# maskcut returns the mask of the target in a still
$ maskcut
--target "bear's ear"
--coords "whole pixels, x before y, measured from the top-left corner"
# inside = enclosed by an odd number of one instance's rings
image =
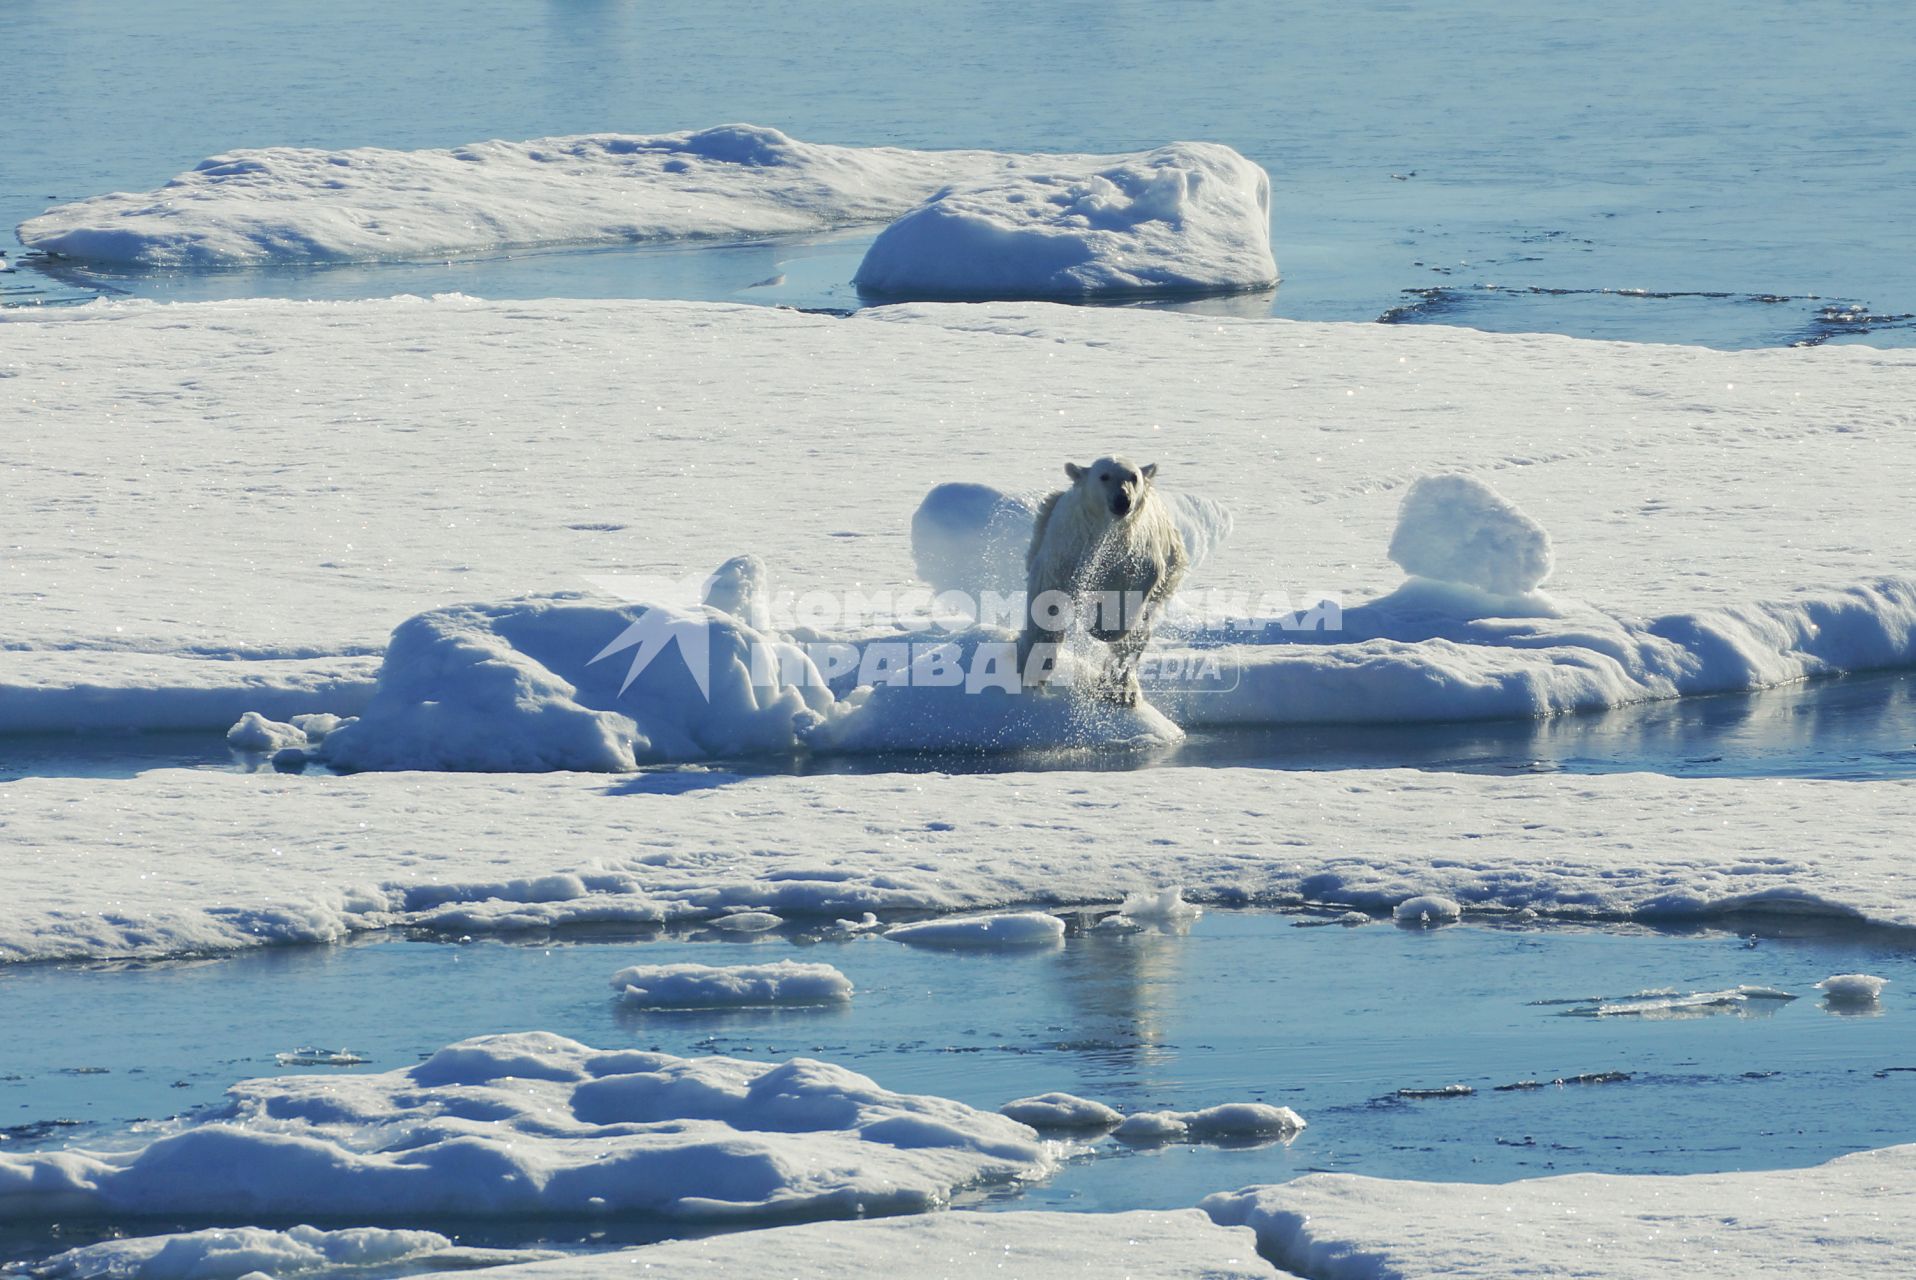
[[[1158,469],[1158,464],[1153,463],[1145,465],[1141,468],[1141,472],[1144,478],[1148,481],[1154,479]]]
[[[1065,465],[1065,472],[1070,479],[1075,482],[1081,479],[1086,472],[1086,469],[1068,461]]]

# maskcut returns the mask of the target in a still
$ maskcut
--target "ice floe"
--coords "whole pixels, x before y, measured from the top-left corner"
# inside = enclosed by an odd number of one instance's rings
[[[1265,1254],[1289,1271],[1326,1280],[1377,1280],[1381,1277],[1556,1275],[1597,1279],[1692,1274],[1771,1280],[1877,1274],[1885,1257],[1908,1256],[1916,1236],[1916,1146],[1902,1146],[1849,1155],[1809,1169],[1679,1176],[1568,1175],[1492,1185],[1387,1180],[1339,1174],[1314,1174],[1280,1186],[1253,1187],[1209,1197],[1201,1205],[1220,1223],[1253,1227]]]
[[[293,262],[378,260],[514,247],[793,233],[898,216],[948,183],[1036,165],[1046,174],[1076,162],[1080,173],[1097,165],[1096,157],[1027,157],[980,151],[935,152],[806,144],[771,128],[737,124],[664,135],[591,134],[411,151],[367,147],[336,151],[282,147],[237,150],[210,158],[153,192],[108,194],[58,206],[20,226],[21,240],[36,250],[77,258],[150,267],[231,267]]]
[[[1256,1253],[1254,1236],[1243,1228],[1221,1227],[1197,1210],[1098,1213],[1034,1211],[954,1212],[879,1220],[815,1223],[709,1237],[493,1270],[487,1280],[591,1280],[627,1272],[661,1276],[731,1278],[764,1274],[769,1264],[788,1280],[844,1280],[848,1277],[924,1276],[926,1280],[1039,1280],[1072,1275],[1121,1276],[1139,1280],[1275,1280],[1276,1274]]]
[[[611,986],[625,1003],[634,1007],[657,1009],[694,1009],[789,1005],[830,1005],[850,1000],[854,991],[850,980],[830,964],[784,961],[759,965],[711,966],[693,963],[625,967],[611,977]]]
[[[1814,985],[1824,992],[1826,1000],[1832,1004],[1872,1004],[1877,1001],[1884,986],[1888,984],[1889,979],[1867,974],[1854,973],[1829,976]]]
[[[1257,322],[1023,304],[899,306],[843,320],[749,308],[641,302],[487,302],[451,297],[338,303],[109,304],[1,318],[21,372],[0,386],[0,419],[34,462],[46,502],[15,514],[16,557],[1,602],[0,722],[17,729],[227,728],[249,710],[281,724],[304,712],[358,713],[394,626],[460,599],[505,603],[635,570],[698,578],[745,551],[795,593],[906,592],[919,580],[905,527],[914,505],[939,485],[980,478],[1001,495],[1042,492],[1065,459],[1121,447],[1162,460],[1178,491],[1230,508],[1236,528],[1181,594],[1191,613],[1162,636],[1230,660],[1230,691],[1148,687],[1152,705],[1179,726],[1546,715],[1899,664],[1916,660],[1916,548],[1892,514],[1912,482],[1893,410],[1916,392],[1906,355],[1858,349],[1724,353],[1451,331]],[[1420,577],[1404,585],[1386,556],[1405,496],[1421,476],[1456,476],[1462,468],[1549,531],[1554,563],[1547,599]],[[113,408],[133,395],[180,465],[145,486],[121,467]],[[240,536],[275,573],[211,589],[204,569]],[[680,469],[606,466],[634,437],[672,436]],[[242,438],[202,406],[272,404]],[[848,456],[884,456],[885,469],[815,467],[816,440]],[[94,591],[87,566],[109,552],[125,567],[114,593]],[[1521,537],[1507,560],[1438,570],[1525,575]],[[326,502],[283,482],[286,474],[336,477]],[[1322,593],[1341,598],[1341,612],[1300,627],[1298,614]],[[561,757],[623,761],[593,734]],[[984,552],[1002,565],[1019,554],[1015,534]],[[202,370],[191,389],[163,380],[189,362]],[[914,370],[872,397],[877,370]],[[45,429],[47,405],[66,410],[57,438]],[[752,482],[805,471],[803,487]],[[428,456],[434,486],[423,498],[416,481]],[[1312,430],[1274,433],[1273,413]],[[538,757],[495,741],[496,758]],[[91,512],[71,533],[58,512]]]
[[[1012,1120],[941,1098],[893,1093],[842,1067],[800,1058],[779,1065],[632,1051],[603,1051],[544,1032],[463,1040],[406,1070],[371,1075],[288,1076],[235,1084],[224,1104],[131,1151],[0,1154],[0,1221],[70,1214],[143,1214],[238,1222],[276,1216],[414,1224],[439,1218],[651,1215],[688,1220],[853,1216],[941,1207],[957,1189],[1040,1176],[1053,1169],[1061,1151]]]
[[[985,950],[1047,947],[1061,944],[1067,927],[1062,919],[1044,912],[1027,911],[975,916],[942,918],[895,926],[883,935],[892,940],[924,947]]]
[[[999,1108],[1000,1113],[1036,1129],[1067,1130],[1103,1129],[1115,1126],[1124,1119],[1119,1112],[1105,1104],[1062,1092],[1050,1092],[1012,1101]]]
[[[1174,766],[1153,771],[972,774],[927,781],[916,774],[744,777],[715,771],[692,786],[653,791],[592,774],[300,777],[155,769],[127,779],[25,777],[0,786],[0,822],[16,855],[7,863],[8,910],[0,915],[0,960],[149,956],[340,940],[364,931],[412,927],[451,936],[601,923],[694,922],[752,911],[876,932],[864,913],[985,912],[1013,907],[1111,905],[1176,880],[1194,903],[1311,905],[1386,914],[1406,899],[1435,892],[1471,909],[1532,909],[1552,916],[1675,921],[1751,912],[1916,926],[1916,899],[1906,890],[1907,832],[1916,821],[1916,784],[1757,779],[1684,779],[1650,775],[1488,777],[1391,770],[1338,773]],[[1150,804],[1139,804],[1139,777],[1151,779]]]
[[[1123,1142],[1144,1145],[1188,1140],[1231,1143],[1243,1141],[1274,1140],[1290,1141],[1307,1126],[1305,1120],[1290,1108],[1259,1103],[1231,1103],[1188,1112],[1166,1110],[1134,1113],[1126,1117],[1112,1131],[1112,1136]]]
[[[978,181],[953,183],[887,227],[869,248],[853,280],[861,292],[893,298],[1070,298],[1235,292],[1272,287],[1279,276],[1270,248],[1270,182],[1262,169],[1231,149],[1217,144],[1179,143],[1086,172],[1081,162],[1047,172],[1033,165]]]
[[[302,1225],[283,1230],[254,1227],[218,1228],[173,1234],[109,1239],[65,1251],[20,1269],[37,1280],[234,1280],[260,1272],[279,1278],[320,1271],[348,1275],[374,1268],[404,1268],[409,1271],[459,1270],[533,1262],[562,1256],[551,1250],[508,1250],[463,1246],[437,1232],[375,1228],[328,1230]]]

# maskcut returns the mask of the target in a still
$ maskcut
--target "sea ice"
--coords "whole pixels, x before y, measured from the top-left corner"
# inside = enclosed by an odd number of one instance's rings
[[[513,247],[797,233],[899,216],[950,183],[1031,169],[1051,177],[1147,162],[1145,157],[1024,156],[982,151],[937,152],[809,144],[762,126],[733,124],[689,132],[643,136],[603,133],[410,151],[368,147],[337,151],[284,147],[235,150],[206,160],[154,192],[109,194],[61,205],[20,225],[19,236],[33,249],[68,257],[149,267],[232,267],[304,262],[404,259]],[[1218,147],[1220,167],[1236,154]]]
[[[1121,1141],[1139,1144],[1167,1143],[1184,1140],[1224,1142],[1272,1139],[1291,1140],[1307,1126],[1305,1120],[1290,1108],[1249,1102],[1224,1104],[1200,1110],[1185,1112],[1167,1110],[1135,1113],[1126,1117],[1111,1133]]]
[[[690,1059],[633,1050],[603,1051],[544,1032],[462,1040],[409,1069],[380,1074],[278,1077],[235,1084],[224,1105],[181,1121],[176,1129],[132,1150],[0,1154],[0,1220],[44,1219],[53,1215],[148,1215],[234,1221],[287,1216],[409,1224],[445,1217],[653,1216],[706,1221],[878,1214],[939,1208],[956,1189],[1045,1175],[1055,1167],[1061,1150],[1012,1120],[941,1098],[893,1093],[842,1067],[801,1058],[774,1065],[718,1057]]]
[[[1086,172],[1080,162],[1045,171],[1033,165],[977,181],[952,183],[878,234],[853,278],[861,292],[893,298],[1069,298],[1216,293],[1269,288],[1279,276],[1270,248],[1270,183],[1262,169],[1226,146],[1182,142]]]
[[[277,1278],[317,1271],[352,1271],[403,1266],[407,1271],[459,1270],[531,1262],[563,1256],[553,1251],[488,1249],[458,1245],[446,1236],[431,1231],[366,1228],[324,1230],[302,1224],[285,1230],[250,1227],[217,1228],[183,1233],[108,1239],[68,1250],[20,1269],[37,1280],[239,1280],[250,1273],[265,1272]]]
[[[1246,1229],[1221,1227],[1196,1210],[1110,1212],[957,1211],[891,1219],[816,1223],[676,1241],[618,1252],[575,1255],[564,1260],[493,1270],[486,1280],[596,1280],[625,1273],[715,1280],[774,1274],[782,1280],[846,1280],[850,1277],[921,1277],[925,1280],[1049,1280],[1069,1276],[1126,1277],[1135,1280],[1276,1280],[1276,1273],[1256,1254],[1254,1237]]]
[[[1620,1280],[1673,1275],[1734,1276],[1741,1280],[1795,1280],[1882,1274],[1886,1258],[1907,1257],[1916,1249],[1916,1145],[1846,1155],[1811,1169],[1677,1176],[1568,1175],[1493,1185],[1388,1180],[1340,1174],[1313,1174],[1279,1186],[1252,1187],[1208,1197],[1201,1206],[1218,1222],[1255,1228],[1264,1253],[1288,1271],[1324,1280],[1525,1275]]]
[[[613,975],[610,984],[624,1002],[635,1007],[658,1009],[694,1009],[792,1005],[824,1005],[849,1001],[853,995],[852,983],[830,964],[786,961],[758,965],[712,966],[691,963],[623,968]]]
[[[1043,912],[1025,911],[976,916],[944,918],[894,926],[883,935],[892,940],[919,946],[955,949],[1011,949],[1054,946],[1062,942],[1066,927],[1062,919]]]
[[[1852,973],[1830,976],[1814,985],[1824,991],[1826,1000],[1832,1003],[1852,1003],[1861,1004],[1874,1003],[1889,980],[1869,974]]]
[[[1061,1092],[1051,1092],[1012,1101],[999,1108],[1000,1113],[1039,1130],[1105,1129],[1119,1124],[1124,1117],[1116,1110],[1102,1103]]]
[[[1456,922],[1461,916],[1461,908],[1456,901],[1438,894],[1421,894],[1404,900],[1396,904],[1393,910],[1394,919],[1402,924],[1428,927]]]

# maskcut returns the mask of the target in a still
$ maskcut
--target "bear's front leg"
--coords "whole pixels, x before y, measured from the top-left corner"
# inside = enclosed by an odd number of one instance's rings
[[[1110,642],[1110,655],[1099,678],[1097,693],[1101,699],[1119,707],[1129,708],[1137,706],[1143,697],[1137,674],[1137,666],[1140,655],[1149,642],[1150,632],[1141,629],[1126,633]]]
[[[1045,629],[1034,624],[1026,627],[1019,640],[1017,650],[1018,665],[1024,687],[1034,692],[1044,692],[1049,681],[1055,672],[1061,654],[1064,633]]]

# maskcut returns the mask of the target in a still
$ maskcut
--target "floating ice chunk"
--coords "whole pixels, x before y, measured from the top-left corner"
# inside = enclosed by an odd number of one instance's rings
[[[1476,1091],[1472,1086],[1461,1084],[1451,1084],[1446,1086],[1427,1088],[1401,1088],[1395,1091],[1395,1096],[1409,1100],[1425,1100],[1448,1099],[1473,1096]]]
[[[1413,896],[1397,904],[1393,911],[1394,919],[1402,924],[1430,927],[1457,921],[1461,915],[1461,907],[1454,900],[1435,894]]]
[[[691,963],[656,966],[632,966],[613,974],[610,985],[629,1006],[657,1009],[693,1009],[793,1005],[828,1005],[851,1000],[853,984],[838,970],[829,964],[785,961],[760,965],[738,966],[709,966]]]
[[[918,576],[938,592],[956,592],[966,598],[973,619],[988,593],[1019,596],[1026,588],[1026,560],[1041,495],[1008,493],[984,484],[947,482],[930,489],[914,513],[911,525],[912,548]],[[1228,507],[1208,496],[1160,490],[1184,542],[1191,569],[1201,565],[1228,537],[1235,521]],[[1007,625],[1023,626],[1022,617]]]
[[[1305,1120],[1291,1108],[1251,1102],[1240,1102],[1220,1105],[1185,1114],[1185,1121],[1191,1137],[1211,1140],[1268,1137],[1290,1138],[1307,1126]]]
[[[730,124],[693,132],[646,136],[594,134],[410,151],[366,147],[339,151],[284,147],[238,150],[210,158],[155,192],[110,194],[59,206],[21,225],[22,241],[51,254],[152,267],[261,265],[270,263],[402,259],[508,247],[804,232],[852,222],[892,219],[951,183],[1025,168],[1085,173],[1122,157],[1022,156],[982,151],[936,152],[807,144],[760,125]]]
[[[1824,991],[1826,999],[1831,1003],[1845,1003],[1866,1004],[1876,1002],[1883,987],[1888,983],[1888,979],[1866,974],[1855,973],[1830,976],[1814,985]]]
[[[1303,1118],[1291,1108],[1250,1102],[1224,1104],[1196,1111],[1159,1111],[1135,1113],[1125,1118],[1112,1135],[1122,1141],[1140,1144],[1164,1143],[1184,1140],[1224,1142],[1270,1139],[1291,1140],[1307,1126]]]
[[[886,932],[886,938],[918,946],[958,949],[1012,949],[1056,946],[1062,942],[1066,928],[1064,920],[1046,913],[1027,911],[933,920],[895,926]]]
[[[1037,298],[1233,292],[1269,288],[1279,279],[1269,242],[1270,181],[1262,169],[1230,148],[1215,144],[1178,143],[1088,172],[1075,163],[1047,172],[1035,168],[947,187],[879,233],[853,278],[862,293],[895,298]]]
[[[0,1154],[0,1221],[66,1216],[349,1219],[368,1225],[415,1223],[431,1217],[633,1217],[719,1221],[913,1212],[944,1206],[956,1189],[1044,1176],[1055,1169],[1062,1150],[1013,1120],[942,1098],[894,1093],[845,1068],[802,1058],[775,1065],[718,1057],[691,1059],[634,1050],[605,1051],[543,1032],[463,1040],[406,1070],[362,1075],[285,1076],[236,1084],[220,1108],[182,1120],[177,1128],[132,1151]]]
[[[1422,476],[1411,487],[1402,502],[1388,554],[1406,573],[1440,582],[1465,584],[1497,595],[1516,596],[1533,592],[1552,572],[1551,542],[1543,527],[1480,480],[1462,473]]]
[[[365,1064],[368,1059],[345,1048],[335,1050],[309,1046],[301,1046],[291,1051],[279,1052],[275,1056],[280,1066],[353,1066]]]
[[[21,1269],[38,1280],[243,1280],[247,1275],[265,1272],[280,1277],[322,1270],[353,1270],[404,1266],[409,1270],[448,1270],[531,1262],[564,1256],[547,1250],[508,1250],[463,1247],[438,1232],[376,1228],[325,1230],[303,1225],[281,1231],[254,1227],[221,1228],[165,1235],[111,1239],[69,1250]]]
[[[728,932],[747,933],[765,932],[780,927],[787,922],[778,914],[762,911],[742,911],[718,916],[704,922],[708,927]]]
[[[1118,1111],[1104,1104],[1063,1092],[1051,1092],[1011,1101],[998,1109],[1002,1115],[1041,1130],[1102,1129],[1117,1125],[1124,1119]]]
[[[308,745],[308,735],[304,730],[292,724],[272,721],[257,712],[249,711],[225,733],[227,743],[236,750],[260,753],[274,752],[291,747],[303,747]]]
[[[1134,1113],[1124,1118],[1111,1135],[1121,1141],[1142,1144],[1167,1143],[1181,1140],[1189,1134],[1188,1113],[1165,1110]]]
[[[1152,923],[1188,922],[1202,916],[1202,908],[1182,900],[1181,886],[1173,885],[1157,890],[1141,891],[1128,895],[1120,909],[1121,914],[1135,920]]]
[[[1671,990],[1646,991],[1623,997],[1600,997],[1581,1002],[1566,1011],[1571,1016],[1600,1017],[1640,1017],[1651,1020],[1669,1020],[1707,1016],[1719,1013],[1733,1013],[1743,1016],[1763,1016],[1773,1011],[1774,1006],[1798,998],[1792,993],[1764,986],[1742,985],[1731,989],[1682,993]]]
[[[850,938],[883,932],[884,926],[875,913],[865,912],[856,920],[844,918],[835,919],[830,927],[822,931],[828,936],[838,938]]]

